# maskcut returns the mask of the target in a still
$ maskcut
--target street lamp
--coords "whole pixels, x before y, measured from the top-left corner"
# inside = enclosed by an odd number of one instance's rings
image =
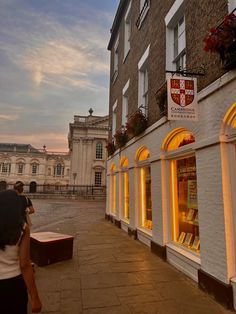
[[[77,173],[73,173],[73,178],[74,182],[73,189],[73,195],[75,191],[75,182],[77,175]]]

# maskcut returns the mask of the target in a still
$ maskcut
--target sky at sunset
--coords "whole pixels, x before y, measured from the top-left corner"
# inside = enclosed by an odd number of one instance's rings
[[[94,115],[108,115],[109,57],[107,47],[110,36],[110,31],[119,0],[0,0],[0,143],[19,143],[30,144],[37,148],[42,148],[44,144],[51,151],[68,151],[68,145],[67,139],[69,128],[69,123],[73,122],[74,115],[87,115],[90,107],[94,109]]]

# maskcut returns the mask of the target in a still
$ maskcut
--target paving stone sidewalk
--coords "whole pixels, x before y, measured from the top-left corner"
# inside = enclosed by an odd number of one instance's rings
[[[138,241],[132,239],[123,231],[104,219],[104,212],[105,204],[100,202],[67,202],[65,218],[47,225],[36,226],[33,231],[49,231],[65,233],[74,236],[73,259],[42,267],[36,266],[36,279],[43,304],[42,314],[126,314],[134,313],[144,314],[208,314],[233,313],[225,309],[213,300],[209,296],[198,289],[197,284],[170,265],[151,253],[148,247]]]

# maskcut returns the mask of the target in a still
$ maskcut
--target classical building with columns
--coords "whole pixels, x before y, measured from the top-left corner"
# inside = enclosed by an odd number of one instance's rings
[[[71,160],[70,182],[74,185],[84,185],[105,186],[106,180],[106,164],[107,154],[106,149],[108,134],[108,116],[95,116],[90,108],[88,116],[76,115],[74,117],[74,122],[69,124],[69,133],[68,137]]]

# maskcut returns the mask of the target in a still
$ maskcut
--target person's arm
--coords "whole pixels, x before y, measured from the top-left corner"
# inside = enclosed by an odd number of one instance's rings
[[[31,302],[32,310],[33,313],[39,313],[41,310],[42,305],[40,300],[39,297],[34,277],[32,266],[30,260],[30,231],[28,226],[26,226],[25,231],[23,235],[20,243],[19,258],[20,262],[20,266],[22,273],[22,275],[29,293],[31,298]]]
[[[33,214],[35,211],[34,207],[32,206],[28,206],[29,212],[29,214]]]

